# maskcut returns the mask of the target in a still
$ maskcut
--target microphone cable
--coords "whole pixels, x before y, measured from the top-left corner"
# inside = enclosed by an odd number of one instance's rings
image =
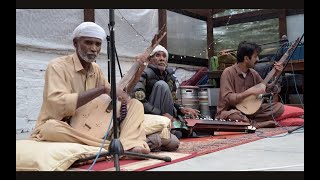
[[[281,124],[275,119],[274,114],[272,110],[272,99],[271,95],[269,99],[270,103],[270,109],[272,117],[272,119],[276,124],[278,126],[283,129],[287,131],[287,132],[288,133],[279,135],[271,136],[264,136],[262,135],[264,132],[257,130],[255,131],[261,133],[257,135],[258,137],[269,138],[274,138],[283,137],[293,133],[294,132],[290,132],[290,130],[288,128],[281,126]],[[303,133],[301,132],[295,132],[298,133]]]
[[[104,146],[105,142],[110,130],[111,124],[113,122],[113,118],[111,115],[111,119],[107,130],[105,135],[103,139],[103,141],[100,147],[99,151],[96,156],[93,162],[89,168],[88,167],[87,171],[90,171],[96,162],[100,155],[101,151]]]

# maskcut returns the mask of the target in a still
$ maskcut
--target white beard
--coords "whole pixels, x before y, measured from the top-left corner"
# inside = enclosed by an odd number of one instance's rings
[[[78,52],[81,59],[89,63],[91,62],[95,62],[95,60],[97,56],[95,55],[88,55],[84,53],[81,49],[82,48],[78,48]]]
[[[164,66],[158,66],[158,69],[161,71],[165,71],[166,67]]]
[[[85,55],[81,53],[79,53],[80,56],[84,61],[89,62],[95,62],[96,56],[93,57],[95,58],[89,58],[88,55]],[[89,55],[92,56],[94,55]]]

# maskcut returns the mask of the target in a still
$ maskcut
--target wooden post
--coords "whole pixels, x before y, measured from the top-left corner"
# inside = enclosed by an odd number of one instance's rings
[[[84,9],[84,22],[90,21],[91,22],[95,22],[95,16],[94,9]]]
[[[209,10],[207,17],[207,40],[208,56],[208,67],[209,71],[212,71],[212,65],[211,58],[214,54],[213,32],[213,9]],[[209,84],[213,84],[213,79],[209,79]]]
[[[159,9],[158,12],[158,22],[159,30],[165,25],[166,25],[165,29],[163,30],[167,32],[167,14],[166,9]],[[167,50],[167,33],[160,42],[159,44],[166,48]]]
[[[279,39],[281,39],[283,35],[287,35],[287,24],[286,17],[287,11],[284,9],[280,11],[279,14]]]
[[[214,39],[213,38],[213,17],[212,19],[213,13],[211,9],[208,13],[207,20],[207,48],[211,48],[209,49],[208,50],[208,58],[210,59],[214,54],[214,46],[213,46],[214,44],[212,43]]]

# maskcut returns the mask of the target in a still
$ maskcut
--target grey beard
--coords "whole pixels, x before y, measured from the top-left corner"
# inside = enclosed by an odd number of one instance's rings
[[[88,58],[88,56],[83,54],[80,52],[79,54],[81,58],[85,61],[89,63],[94,62],[95,62],[95,59],[97,58]],[[95,55],[95,57],[96,57],[96,56]]]
[[[158,66],[158,69],[161,71],[165,71],[166,67],[162,66]]]

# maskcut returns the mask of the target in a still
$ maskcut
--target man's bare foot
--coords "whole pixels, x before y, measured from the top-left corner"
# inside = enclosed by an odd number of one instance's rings
[[[253,123],[253,126],[257,128],[257,129],[260,128],[275,128],[276,127],[276,123],[272,120],[268,120],[270,121],[258,122]]]
[[[128,150],[128,151],[132,152],[137,153],[149,154],[150,152],[151,151],[145,148],[139,147],[141,146],[137,146],[135,147]]]

